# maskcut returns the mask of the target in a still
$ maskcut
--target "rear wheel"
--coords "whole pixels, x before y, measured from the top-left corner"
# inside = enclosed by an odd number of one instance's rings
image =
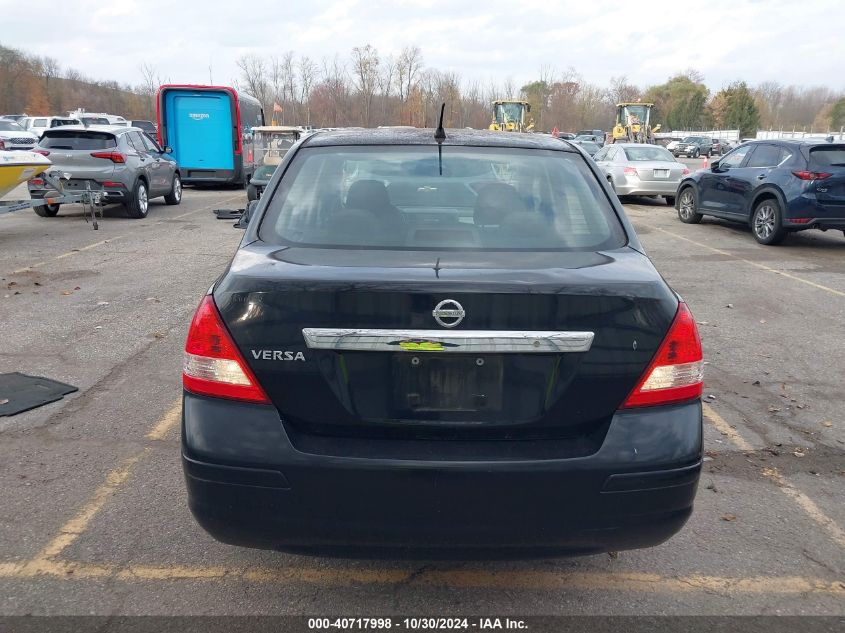
[[[676,201],[676,200],[675,196],[664,196],[667,206],[674,206]]]
[[[46,204],[33,207],[36,214],[41,217],[52,217],[56,216],[60,208],[61,204]]]
[[[146,217],[148,213],[149,199],[146,183],[142,180],[138,180],[135,185],[132,197],[130,201],[124,205],[130,218],[137,219],[141,219]]]
[[[779,203],[774,199],[765,199],[758,203],[754,210],[751,220],[751,227],[753,235],[758,242],[765,245],[776,245],[783,241],[787,232],[783,229],[781,218],[782,215]]]
[[[697,158],[700,157],[700,152],[697,148],[693,153],[693,158]]]
[[[681,192],[679,201],[678,216],[683,223],[692,224],[700,223],[703,217],[697,210],[697,199],[694,191],[691,187],[687,187]]]
[[[175,173],[171,190],[164,198],[167,205],[176,205],[180,204],[182,196],[182,183],[179,175]]]

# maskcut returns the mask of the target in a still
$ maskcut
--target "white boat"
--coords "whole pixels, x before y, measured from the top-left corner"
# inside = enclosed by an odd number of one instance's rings
[[[45,171],[51,164],[50,160],[44,155],[29,151],[0,151],[0,199],[22,183]]]

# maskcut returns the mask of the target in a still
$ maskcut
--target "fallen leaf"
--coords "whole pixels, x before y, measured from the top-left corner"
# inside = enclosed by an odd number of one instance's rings
[[[827,420],[822,422],[822,425],[828,428],[832,427],[833,426],[832,421]]]
[[[79,290],[82,288],[78,286],[77,286],[73,288],[75,289],[73,290]]]
[[[805,453],[799,450],[797,450],[793,452],[793,455],[800,458],[805,456]]]
[[[731,522],[736,521],[737,517],[735,515],[731,514],[725,514],[720,517],[724,521]]]
[[[62,291],[62,293],[61,294],[65,296],[71,295],[73,293],[70,291]]]
[[[759,386],[761,385],[761,382],[759,380],[755,380],[752,384],[752,385]]]
[[[725,308],[732,308],[734,307],[732,303],[726,304]]]

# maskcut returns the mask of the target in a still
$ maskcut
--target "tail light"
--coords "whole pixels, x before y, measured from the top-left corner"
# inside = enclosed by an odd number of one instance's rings
[[[624,169],[624,173],[627,177],[628,175],[632,176],[637,176],[638,174],[636,169],[631,167],[625,167]]]
[[[212,297],[208,294],[200,304],[192,320],[186,343],[183,370],[183,386],[185,390],[195,394],[258,403],[270,403],[269,399],[240,354],[222,320]]]
[[[34,186],[41,186],[45,184],[45,181],[41,178],[34,178],[29,180],[29,184],[33,185]]]
[[[45,156],[49,156],[50,152],[46,150],[42,149],[37,149],[37,148],[33,150],[33,151],[38,154]]]
[[[0,139],[0,150],[5,150],[6,148],[4,140]]]
[[[123,153],[117,152],[92,152],[90,155],[93,157],[106,159],[110,160],[114,163],[122,164],[125,163],[125,157]]]
[[[662,405],[699,398],[703,390],[703,357],[700,339],[694,318],[685,303],[681,302],[669,331],[651,362],[637,385],[624,402],[622,408]]]
[[[817,180],[822,180],[830,177],[833,175],[831,173],[821,172],[815,172],[804,170],[800,171],[793,171],[792,174],[802,180],[808,181]]]

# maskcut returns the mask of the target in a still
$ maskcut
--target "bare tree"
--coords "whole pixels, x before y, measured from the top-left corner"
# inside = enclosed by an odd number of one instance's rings
[[[381,124],[389,123],[388,112],[388,106],[392,94],[392,90],[395,80],[397,67],[396,62],[392,56],[387,56],[381,65],[382,70],[379,74],[378,81],[378,88],[381,94],[382,99],[381,118]]]
[[[375,91],[379,77],[379,68],[380,60],[376,49],[369,44],[362,47],[356,47],[352,49],[353,72],[361,100],[361,106],[365,127],[371,127],[371,109]]]
[[[401,101],[407,101],[410,95],[411,89],[414,84],[417,80],[423,66],[422,52],[418,46],[407,46],[402,51],[397,62],[397,72],[399,83],[399,96]]]
[[[304,56],[300,58],[298,69],[299,74],[300,103],[302,103],[305,109],[305,125],[311,125],[311,94],[317,77],[318,69],[315,63],[308,56]]]
[[[611,78],[609,87],[607,91],[607,98],[608,104],[615,107],[616,103],[630,102],[634,102],[641,98],[641,92],[638,87],[628,83],[628,79],[625,75],[617,76]]]
[[[271,90],[270,84],[268,81],[266,64],[262,58],[254,54],[248,54],[240,57],[236,60],[236,65],[239,69],[241,73],[239,80],[239,84],[243,87],[246,92],[258,99],[266,111]],[[273,104],[269,104],[271,108]]]

